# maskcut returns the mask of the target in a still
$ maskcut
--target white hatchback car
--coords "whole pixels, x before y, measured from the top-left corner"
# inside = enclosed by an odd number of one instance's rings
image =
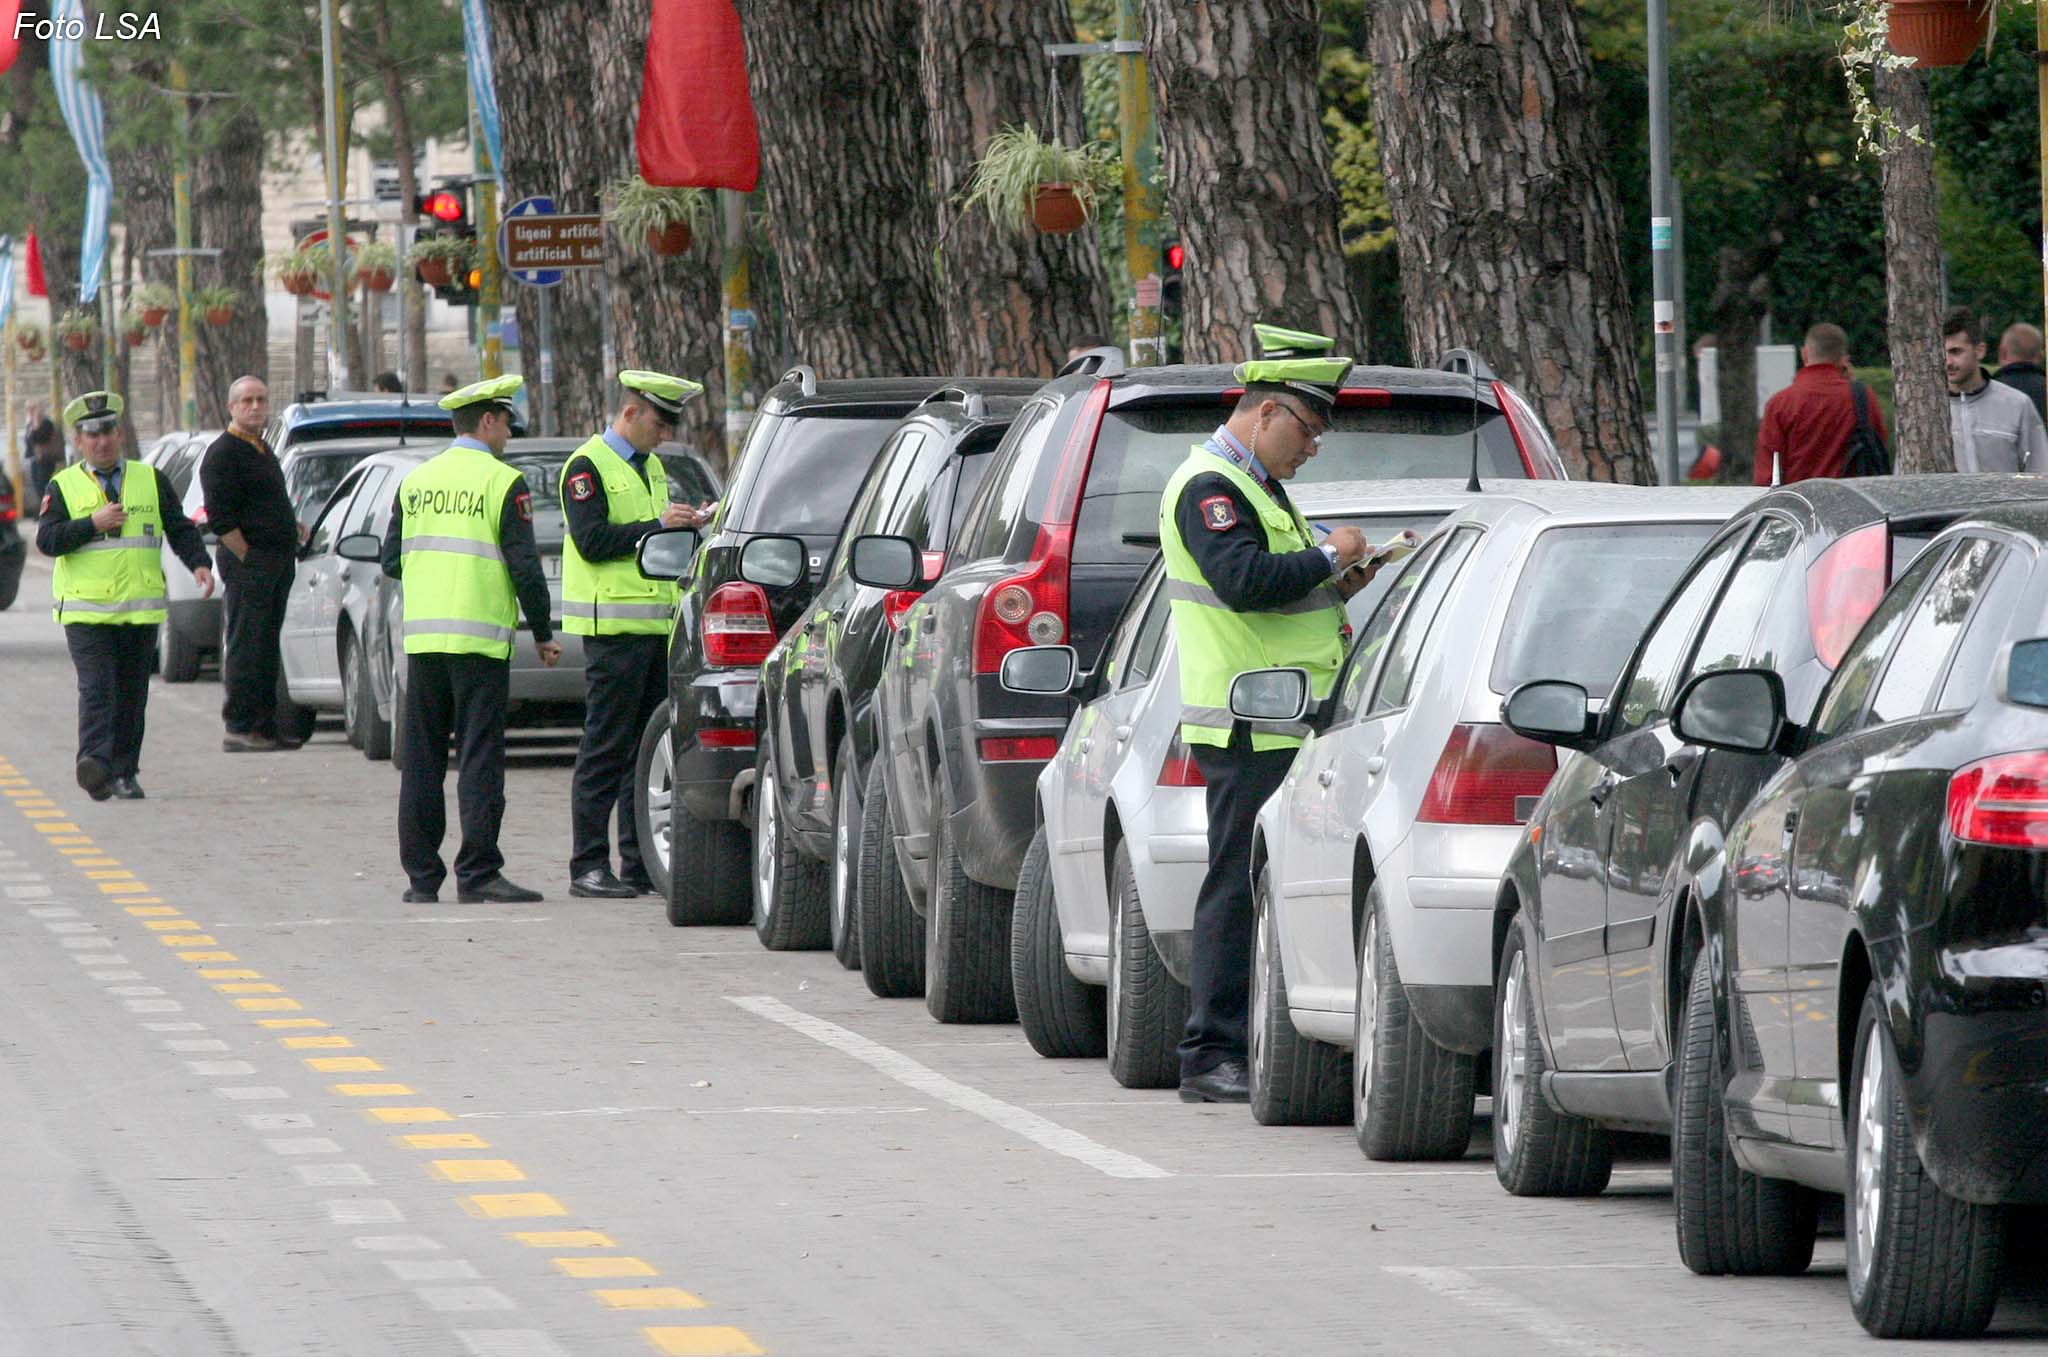
[[[1312,730],[1278,793],[1261,809],[1253,853],[1257,916],[1250,1023],[1252,1112],[1264,1124],[1355,1122],[1360,1147],[1372,1159],[1455,1158],[1466,1151],[1474,1112],[1475,1057],[1491,1044],[1491,932],[1499,877],[1527,817],[1557,768],[1553,751],[1500,725],[1504,697],[1523,681],[1564,667],[1590,692],[1605,692],[1671,585],[1717,527],[1757,492],[1740,489],[1656,489],[1541,482],[1504,487],[1459,510],[1399,569],[1372,618],[1359,630],[1331,697],[1305,713],[1301,670],[1263,670],[1238,677],[1232,707],[1240,716],[1305,717]]]
[[[1201,772],[1178,732],[1181,705],[1176,654],[1160,562],[1156,558],[1104,646],[1102,674],[1082,687],[1083,703],[1038,782],[1038,830],[1024,860],[1012,926],[1012,971],[1021,1025],[1035,1049],[1045,1056],[1109,1055],[1113,1077],[1127,1087],[1171,1087],[1179,1081],[1177,1049],[1185,1025],[1192,911],[1208,865],[1206,791]],[[1293,496],[1305,516],[1328,527],[1352,525],[1380,544],[1407,530],[1424,535],[1448,513],[1474,498],[1452,482],[1388,480],[1304,485]],[[1354,626],[1370,615],[1392,574],[1390,570],[1349,601]]]

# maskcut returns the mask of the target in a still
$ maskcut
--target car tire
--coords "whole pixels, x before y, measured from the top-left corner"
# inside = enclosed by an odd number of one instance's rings
[[[883,755],[879,754],[871,762],[864,796],[855,913],[859,927],[861,971],[869,990],[879,998],[920,997],[925,986],[925,921],[915,912],[901,875],[894,846],[894,827],[883,770]]]
[[[1066,965],[1046,831],[1042,824],[1031,839],[1021,866],[1011,928],[1010,963],[1018,1020],[1030,1045],[1039,1055],[1050,1058],[1100,1057],[1106,1053],[1105,991],[1076,978]]]
[[[837,960],[848,970],[860,970],[861,958],[858,912],[859,852],[863,805],[852,736],[842,737],[833,775],[835,809],[829,889],[831,947]]]
[[[772,951],[816,950],[830,943],[829,868],[802,853],[788,830],[786,809],[783,805],[771,727],[763,731],[757,748],[752,873],[752,923],[762,945]]]
[[[1845,1249],[1852,1310],[1867,1332],[1882,1338],[1953,1338],[1983,1332],[1997,1303],[2003,1259],[2003,1212],[1997,1207],[1968,1203],[1948,1195],[1927,1175],[1913,1143],[1896,1057],[1891,1051],[1879,986],[1867,991],[1859,1014],[1848,1120],[1848,1182],[1844,1202]]]
[[[1293,1024],[1289,1011],[1284,966],[1280,951],[1267,871],[1261,871],[1254,888],[1254,939],[1248,1024],[1250,1111],[1260,1125],[1335,1125],[1348,1121],[1350,1072],[1349,1055],[1336,1047],[1302,1035]]]
[[[361,643],[352,637],[345,643],[342,660],[345,719],[350,728],[350,742],[360,748],[366,758],[372,761],[382,761],[391,757],[392,725],[380,717],[371,684],[367,660]]]
[[[1603,1192],[1612,1175],[1613,1140],[1604,1126],[1553,1110],[1540,1089],[1547,1064],[1536,1019],[1526,942],[1520,920],[1511,923],[1495,989],[1493,1158],[1500,1185],[1515,1196],[1591,1196]]]
[[[1105,1036],[1112,1078],[1126,1088],[1173,1088],[1180,1083],[1178,1047],[1188,1022],[1189,992],[1167,969],[1151,936],[1140,898],[1128,844],[1119,840],[1112,861],[1108,991],[1105,998]]]
[[[1737,1164],[1727,1141],[1725,1110],[1726,1073],[1717,1036],[1711,977],[1704,953],[1692,965],[1677,1061],[1677,1092],[1671,1157],[1679,1250],[1685,1265],[1700,1275],[1785,1276],[1803,1274],[1812,1260],[1817,1226],[1817,1202],[1813,1193],[1796,1183],[1754,1175]]]
[[[1469,1148],[1473,1121],[1477,1059],[1472,1055],[1450,1050],[1433,1041],[1414,1018],[1399,971],[1391,934],[1385,926],[1383,894],[1377,881],[1369,888],[1359,942],[1351,1084],[1352,1117],[1359,1149],[1369,1160],[1397,1162],[1461,1159]]]
[[[165,682],[182,684],[195,682],[199,675],[201,664],[201,649],[171,621],[167,620],[162,625],[160,648],[161,673]]]
[[[27,556],[25,544],[0,551],[0,611],[11,607],[18,597],[19,587]],[[14,534],[17,529],[10,527],[4,530]]]
[[[658,705],[644,730],[635,765],[635,815],[640,834],[642,863],[666,904],[666,916],[672,927],[746,923],[752,911],[746,885],[750,877],[750,842],[741,826],[725,821],[698,821],[684,809],[674,791],[672,742],[668,702]]]
[[[338,669],[341,677],[343,732],[346,744],[361,751],[364,743],[363,724],[357,691],[360,686],[360,676],[353,671],[360,667],[356,657],[357,647],[344,631],[338,639]]]
[[[291,698],[285,673],[280,665],[276,686],[275,722],[278,738],[282,740],[303,742],[311,738],[315,725],[315,715],[312,709],[299,706]]]
[[[989,887],[970,878],[961,864],[942,798],[934,804],[932,872],[926,927],[925,1001],[929,1013],[940,1023],[1009,1023],[1017,1020],[1009,952],[1014,893]]]

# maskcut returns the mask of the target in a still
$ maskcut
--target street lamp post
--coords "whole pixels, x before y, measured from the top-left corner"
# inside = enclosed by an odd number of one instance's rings
[[[1667,0],[1647,0],[1651,229],[1656,405],[1657,478],[1664,485],[1680,484],[1678,460],[1678,368],[1671,155]]]

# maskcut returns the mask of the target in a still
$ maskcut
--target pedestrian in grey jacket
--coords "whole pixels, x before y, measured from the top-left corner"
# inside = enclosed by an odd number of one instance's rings
[[[1943,327],[1945,369],[1950,391],[1950,420],[1956,471],[1960,473],[2048,471],[2048,430],[2026,394],[2010,386],[1989,380],[1981,365],[1986,347],[1977,318],[1964,307],[1948,312]]]

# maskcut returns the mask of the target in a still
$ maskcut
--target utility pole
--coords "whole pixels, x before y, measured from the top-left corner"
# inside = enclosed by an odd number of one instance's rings
[[[498,211],[495,170],[472,97],[470,122],[477,210],[476,228],[481,276],[476,314],[477,341],[479,348],[480,380],[502,376],[501,277],[497,255]]]
[[[1116,53],[1118,60],[1126,259],[1131,288],[1129,304],[1129,351],[1136,366],[1163,365],[1166,355],[1162,313],[1161,252],[1162,237],[1158,196],[1154,188],[1159,153],[1147,59],[1142,46],[1140,0],[1118,0]]]
[[[1678,462],[1678,380],[1671,152],[1669,81],[1669,31],[1666,0],[1647,0],[1651,229],[1653,276],[1653,322],[1655,353],[1657,471],[1661,485],[1681,484]]]
[[[726,475],[729,480],[755,411],[755,393],[753,389],[753,341],[757,321],[751,299],[751,261],[746,240],[745,195],[733,190],[719,190],[725,241],[722,289],[725,314],[724,358]]]
[[[197,428],[196,391],[196,333],[192,305],[192,216],[190,183],[189,104],[183,92],[187,87],[187,75],[181,63],[172,62],[169,81],[178,94],[174,96],[178,133],[173,179],[174,230],[178,339],[178,426],[190,430]]]
[[[354,389],[346,351],[349,328],[347,276],[348,258],[346,225],[342,208],[344,166],[341,162],[339,55],[338,20],[334,0],[321,0],[323,78],[325,89],[325,135],[331,308],[327,339],[330,379],[334,390]]]

